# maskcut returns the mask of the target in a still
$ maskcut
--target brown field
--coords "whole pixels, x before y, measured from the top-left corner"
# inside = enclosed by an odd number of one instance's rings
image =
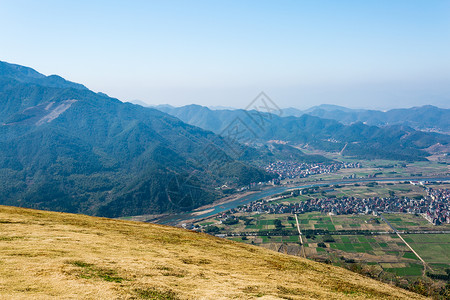
[[[352,298],[421,299],[419,295],[373,280],[340,268],[274,252],[263,248],[225,240],[185,230],[159,225],[50,212],[0,206],[0,299],[182,299],[247,299],[259,297],[263,299],[341,299]]]

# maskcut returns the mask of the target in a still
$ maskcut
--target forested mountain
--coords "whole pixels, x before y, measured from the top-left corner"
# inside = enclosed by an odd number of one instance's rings
[[[155,109],[124,103],[100,93],[95,93],[81,85],[67,81],[58,76],[45,76],[29,68],[0,62],[0,204],[11,205],[112,217],[186,210],[212,201],[220,194],[214,188],[223,184],[239,186],[270,179],[270,175],[240,160],[249,157],[258,157],[258,153],[237,143],[233,145],[234,152],[230,152],[227,140],[213,133],[185,123],[176,118]],[[213,157],[209,159],[204,155],[207,149],[211,155],[221,158],[219,162]]]
[[[83,90],[87,90],[87,88],[80,84],[68,81],[57,75],[46,76],[38,72],[31,68],[19,65],[13,64],[8,63],[0,61],[0,78],[5,79],[12,79],[16,81],[21,83],[34,84],[39,85],[44,87],[65,88],[71,88]]]
[[[398,125],[381,127],[366,125],[360,122],[349,125],[345,125],[337,121],[313,116],[306,114],[299,117],[283,117],[278,115],[261,112],[238,110],[213,110],[197,105],[190,105],[182,107],[159,107],[159,109],[179,118],[185,122],[223,135],[229,125],[238,120],[250,129],[244,132],[250,140],[259,141],[280,140],[294,144],[308,145],[318,149],[329,151],[340,152],[346,155],[362,158],[375,158],[409,160],[424,160],[428,154],[424,149],[437,144],[448,145],[450,141],[450,136],[448,135],[418,131],[410,127]],[[255,123],[255,118],[260,119],[259,124]]]
[[[436,131],[446,133],[450,133],[450,109],[444,109],[429,105],[404,109],[393,109],[386,112],[375,110],[351,109],[339,106],[331,105],[319,105],[304,111],[293,108],[283,109],[284,116],[294,116],[298,117],[307,114],[323,118],[336,120],[344,124],[351,124],[357,122],[362,122],[368,125],[382,126],[393,125],[402,125],[409,126],[417,130]]]

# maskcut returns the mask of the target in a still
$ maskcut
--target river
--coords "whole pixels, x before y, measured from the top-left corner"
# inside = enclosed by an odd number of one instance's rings
[[[175,225],[185,221],[189,221],[203,219],[228,210],[235,208],[239,206],[284,192],[291,189],[315,187],[318,187],[326,185],[330,185],[367,182],[376,182],[399,181],[407,181],[411,180],[416,181],[428,181],[432,182],[439,181],[449,181],[450,177],[433,178],[429,177],[406,177],[402,178],[371,178],[348,180],[325,181],[311,184],[295,186],[278,186],[260,191],[249,195],[244,196],[235,200],[224,203],[220,203],[207,208],[205,214],[198,214],[198,209],[183,213],[171,215],[159,219],[157,223],[169,225]]]

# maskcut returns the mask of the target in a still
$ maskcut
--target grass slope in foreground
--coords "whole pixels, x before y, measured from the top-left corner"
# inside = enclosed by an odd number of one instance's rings
[[[172,227],[150,224],[10,207],[0,206],[0,298],[15,299],[81,298],[102,299],[126,298],[131,299],[205,299],[247,298],[260,297],[264,299],[286,298],[291,299],[320,298],[324,299],[373,298],[420,299],[418,295],[369,279],[340,268],[274,252],[258,247],[234,242]]]
[[[81,298],[102,299],[126,298],[131,299],[222,299],[230,298],[295,299],[317,298],[326,299],[368,298],[420,299],[420,296],[395,287],[372,280],[340,268],[274,252],[258,247],[212,237],[208,235],[166,226],[35,210],[0,206],[0,298],[15,299]]]

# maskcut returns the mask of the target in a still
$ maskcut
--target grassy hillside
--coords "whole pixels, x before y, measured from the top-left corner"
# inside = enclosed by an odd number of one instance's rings
[[[87,298],[94,299],[223,299],[231,298],[294,299],[320,298],[325,299],[367,298],[420,299],[418,295],[369,279],[342,269],[274,252],[254,246],[242,244],[180,229],[165,226],[27,209],[0,206],[0,298],[11,299]]]

